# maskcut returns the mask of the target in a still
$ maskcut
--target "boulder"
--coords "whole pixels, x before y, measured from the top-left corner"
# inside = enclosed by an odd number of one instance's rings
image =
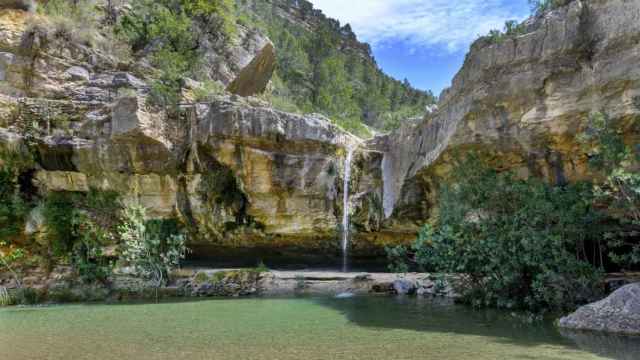
[[[67,76],[73,81],[85,81],[85,82],[90,80],[90,74],[88,70],[83,67],[79,66],[71,66],[66,72]]]
[[[640,335],[640,283],[634,283],[621,288],[605,299],[598,302],[581,307],[574,313],[559,320],[559,326],[563,328],[579,330],[585,330],[600,331],[633,335]]]
[[[142,143],[155,142],[164,144],[166,141],[163,135],[163,120],[160,114],[147,112],[143,105],[144,100],[137,97],[122,97],[115,104],[112,111],[112,129],[111,136],[112,140],[116,141],[137,142]]]
[[[415,282],[404,279],[398,279],[393,282],[393,288],[398,295],[408,295],[412,294],[416,292],[416,284]]]
[[[240,72],[233,82],[228,86],[227,90],[231,93],[246,97],[263,93],[272,77],[276,64],[275,50],[272,44],[267,44],[253,60],[244,68]]]

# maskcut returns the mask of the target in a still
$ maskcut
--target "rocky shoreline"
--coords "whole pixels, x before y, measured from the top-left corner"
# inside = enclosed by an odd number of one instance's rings
[[[326,271],[282,271],[255,269],[182,269],[172,272],[169,283],[165,286],[157,288],[150,283],[133,275],[127,268],[117,269],[106,283],[92,284],[85,284],[74,277],[70,269],[65,267],[58,267],[50,274],[35,272],[24,278],[23,288],[31,292],[35,303],[59,303],[105,301],[110,302],[164,298],[242,297],[247,296],[272,297],[303,296],[325,296],[410,295],[440,297],[454,299],[459,296],[452,285],[458,278],[453,276],[419,273],[402,274],[357,272],[349,273]],[[13,281],[0,281],[0,286],[8,289],[9,293],[19,291]]]

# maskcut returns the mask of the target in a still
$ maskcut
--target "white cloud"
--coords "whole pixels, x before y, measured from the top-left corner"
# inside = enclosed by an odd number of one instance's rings
[[[375,46],[382,46],[387,42],[404,41],[413,47],[422,48],[440,47],[452,52],[466,49],[469,44],[480,35],[487,34],[491,29],[502,28],[506,19],[523,19],[525,14],[516,12],[513,6],[504,6],[514,0],[311,0],[315,7],[321,9],[328,16],[350,24],[360,39],[368,42]]]

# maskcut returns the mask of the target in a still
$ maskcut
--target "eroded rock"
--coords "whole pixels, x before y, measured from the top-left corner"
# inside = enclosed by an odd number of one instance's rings
[[[267,44],[253,60],[244,68],[240,72],[233,82],[228,86],[227,90],[232,93],[242,96],[251,96],[260,94],[264,92],[271,78],[276,66],[276,61],[275,50],[272,44]]]
[[[640,335],[640,282],[622,287],[606,298],[598,302],[581,307],[574,313],[559,320],[559,326],[563,328],[579,330],[587,330],[608,332],[625,334],[630,335]]]

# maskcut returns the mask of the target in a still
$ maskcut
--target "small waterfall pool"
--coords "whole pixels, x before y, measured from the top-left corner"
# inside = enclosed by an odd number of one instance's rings
[[[484,360],[507,359],[582,360],[610,359],[637,360],[640,353],[640,339],[588,333],[562,333],[549,321],[529,322],[525,316],[495,310],[475,311],[467,307],[438,303],[428,299],[384,297],[353,297],[343,298],[230,299],[156,304],[78,305],[0,309],[0,350],[2,360],[44,359],[55,360],[78,359],[120,360],[173,359],[231,360],[254,359],[276,360],[323,359],[384,360],[393,359]]]

